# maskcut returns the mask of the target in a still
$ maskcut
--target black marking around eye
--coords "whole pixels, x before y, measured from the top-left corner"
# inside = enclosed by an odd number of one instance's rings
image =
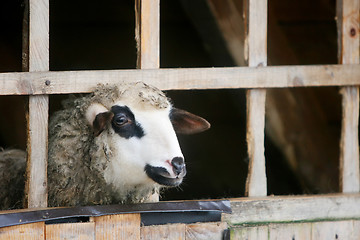
[[[134,137],[140,138],[144,136],[145,134],[143,129],[140,123],[137,122],[133,113],[127,106],[120,106],[114,105],[116,106],[112,106],[111,110],[114,114],[114,116],[111,123],[113,128],[116,133],[123,137],[127,139]],[[123,126],[118,127],[115,123],[116,118],[121,115],[122,117],[125,116],[128,118],[128,123],[123,125]]]

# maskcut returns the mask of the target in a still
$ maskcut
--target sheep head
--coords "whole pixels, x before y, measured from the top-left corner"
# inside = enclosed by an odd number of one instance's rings
[[[104,179],[121,193],[125,189],[133,187],[158,185],[159,186],[178,186],[182,181],[186,173],[184,158],[179,145],[176,134],[188,134],[197,133],[207,129],[211,126],[205,119],[185,111],[173,107],[169,100],[160,90],[142,83],[138,83],[130,85],[125,85],[105,100],[101,97],[103,90],[94,93],[93,101],[86,110],[86,120],[93,130],[97,145],[101,146],[104,156],[109,161],[104,171]]]

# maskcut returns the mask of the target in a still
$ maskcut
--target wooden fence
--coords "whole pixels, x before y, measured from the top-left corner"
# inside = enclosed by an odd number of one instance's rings
[[[49,72],[49,0],[29,0],[29,27],[24,29],[24,38],[28,37],[28,51],[24,52],[24,68],[29,72],[15,73],[0,73],[0,95],[29,95],[28,138],[28,178],[27,182],[28,208],[47,207],[47,145],[49,94],[88,92],[102,79],[103,83],[129,82],[142,81],[152,84],[164,90],[177,89],[185,90],[198,89],[247,88],[247,137],[249,161],[249,170],[246,186],[246,193],[249,198],[232,199],[233,214],[224,214],[223,218],[230,226],[232,239],[359,239],[360,199],[359,150],[358,135],[360,70],[359,59],[359,0],[338,0],[337,9],[339,64],[333,65],[267,67],[267,0],[246,0],[246,37],[245,46],[249,67],[219,68],[171,69],[159,69],[159,0],[136,0],[136,37],[138,49],[138,70],[80,71]],[[264,133],[266,88],[310,87],[311,86],[341,86],[342,102],[342,125],[340,147],[340,173],[341,193],[334,195],[295,197],[277,197],[267,196],[267,187],[264,151]],[[27,239],[58,239],[62,232],[75,231],[73,226],[82,226],[76,229],[78,235],[87,240],[91,229],[100,229],[95,233],[96,239],[111,239],[131,233],[132,236],[119,239],[159,239],[159,234],[181,232],[179,239],[191,239],[187,233],[194,228],[183,225],[170,225],[154,227],[155,231],[148,227],[141,227],[137,221],[134,226],[130,215],[120,215],[115,217],[107,217],[96,219],[87,223],[77,223],[73,225],[52,225],[46,226],[42,223],[10,227],[6,231],[2,229],[0,237],[7,236],[22,236]],[[195,228],[206,228],[206,224]],[[112,233],[120,230],[126,233]],[[97,235],[111,233],[116,235]]]

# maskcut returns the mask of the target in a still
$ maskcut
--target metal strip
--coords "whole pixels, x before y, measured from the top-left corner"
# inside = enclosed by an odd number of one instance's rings
[[[54,220],[81,217],[93,217],[107,215],[131,213],[174,213],[197,212],[218,212],[231,213],[231,208],[229,200],[220,200],[218,201],[195,201],[173,202],[143,203],[144,204],[112,205],[90,206],[81,207],[61,208],[51,208],[43,210],[32,211],[26,210],[22,212],[16,212],[0,214],[0,227],[12,226],[17,225],[37,222]]]

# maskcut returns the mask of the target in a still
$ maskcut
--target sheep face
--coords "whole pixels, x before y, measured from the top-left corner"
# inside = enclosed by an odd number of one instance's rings
[[[184,158],[179,145],[176,133],[183,133],[188,134],[202,131],[209,128],[209,124],[206,120],[185,111],[174,108],[167,102],[166,107],[158,108],[129,101],[122,100],[117,102],[108,109],[101,105],[96,103],[91,105],[88,109],[86,115],[88,122],[92,125],[98,146],[102,146],[103,151],[108,163],[104,171],[104,178],[107,183],[115,188],[120,192],[124,189],[141,186],[149,188],[154,187],[154,184],[160,186],[178,186],[182,181],[186,173]]]
[[[170,186],[176,186],[180,184],[186,173],[184,162],[180,172],[172,163],[173,159],[184,159],[169,117],[170,113],[170,108],[152,110],[138,109],[133,106],[129,106],[124,103],[118,103],[110,108],[113,116],[110,124],[108,137],[111,137],[110,141],[113,148],[113,157],[111,163],[105,171],[105,180],[113,185],[120,186],[123,184],[130,185],[153,185],[154,181],[159,184]],[[119,179],[121,176],[126,176],[126,179]]]

